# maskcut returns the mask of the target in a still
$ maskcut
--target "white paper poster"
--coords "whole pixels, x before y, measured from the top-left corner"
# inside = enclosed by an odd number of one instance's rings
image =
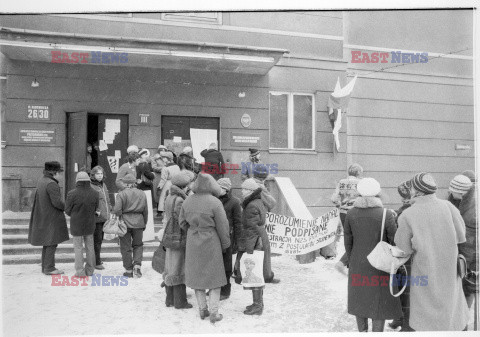
[[[208,149],[210,144],[214,142],[217,143],[217,130],[211,129],[197,129],[191,128],[190,131],[191,142],[192,142],[193,155],[197,162],[200,163],[204,162],[204,158],[200,154],[202,150]]]
[[[115,157],[117,158],[121,158],[121,151],[119,150],[115,150]]]
[[[108,148],[107,144],[103,141],[105,140],[100,140],[99,143],[99,151],[106,151]]]
[[[103,132],[103,139],[106,144],[113,144],[114,139],[115,137],[115,133],[109,132]]]
[[[107,156],[107,159],[112,173],[118,173],[119,165],[119,158],[117,158],[113,156]]]
[[[152,195],[150,190],[145,190],[144,192],[147,198],[148,214],[148,220],[147,222],[145,231],[143,233],[143,241],[150,241],[155,240],[154,223],[153,216],[153,212]]]
[[[118,119],[106,119],[105,122],[105,131],[115,133],[120,133],[120,120]]]
[[[264,251],[254,251],[253,254],[244,253],[241,258],[240,263],[240,269],[242,277],[242,285],[245,287],[259,287],[265,284],[263,276],[263,267]]]
[[[182,137],[176,136],[173,137],[173,142],[178,143],[180,143],[182,141]]]

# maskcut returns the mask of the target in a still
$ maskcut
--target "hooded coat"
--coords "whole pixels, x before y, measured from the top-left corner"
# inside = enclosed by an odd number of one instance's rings
[[[222,250],[230,247],[229,226],[225,211],[221,201],[216,197],[220,194],[221,189],[211,175],[199,174],[194,184],[193,189],[194,194],[187,197],[180,212],[179,220],[181,228],[188,229],[187,234],[185,269],[185,284],[189,287],[195,289],[212,289],[221,287],[227,283],[223,263]]]
[[[61,191],[57,180],[49,173],[45,171],[43,176],[39,181],[35,195],[31,213],[29,228],[28,241],[32,246],[46,246],[55,245],[63,242],[69,240],[68,230],[65,216],[64,214],[65,204],[61,195]]]
[[[345,220],[344,231],[344,238],[345,248],[349,263],[348,294],[348,313],[360,317],[380,320],[400,318],[402,314],[400,299],[391,295],[389,288],[389,274],[374,268],[366,258],[380,241],[383,215],[383,205],[379,198],[373,197],[358,197],[348,212]],[[383,241],[393,244],[396,228],[395,218],[392,212],[387,211],[384,227]]]
[[[76,188],[68,192],[66,202],[65,213],[70,216],[70,229],[72,236],[80,236],[93,235],[95,230],[96,218],[96,212],[99,206],[99,195],[97,191],[90,186],[90,181],[80,181],[76,183]]]
[[[212,149],[207,149],[209,150],[204,150],[200,153],[203,158],[204,156],[205,162],[205,167],[202,167],[202,172],[206,172],[211,175],[217,180],[223,177],[224,173],[224,160],[222,154],[218,150]]]
[[[239,199],[232,195],[232,191],[228,191],[228,192],[219,198],[222,203],[224,207],[229,224],[229,229],[230,237],[232,248],[232,254],[235,254],[238,248],[237,243],[237,238],[241,237],[242,217],[242,209],[241,204]]]
[[[102,223],[106,221],[110,218],[111,208],[112,210],[111,201],[108,189],[105,183],[104,184],[104,179],[100,182],[93,177],[91,180],[91,187],[98,192],[99,196],[99,205],[98,210],[100,211],[100,215],[96,219],[96,223]]]
[[[181,249],[176,249],[166,248],[165,268],[164,270],[163,277],[164,281],[167,286],[173,286],[183,284],[185,283],[185,248]],[[179,188],[178,186],[172,185],[170,189],[170,193],[167,198],[165,204],[165,213],[164,224],[168,223],[169,219],[173,217],[175,225],[179,226],[179,216],[184,201],[187,197],[184,191]]]
[[[242,236],[239,241],[239,249],[244,248],[247,253],[251,252],[255,249],[264,251],[263,274],[265,282],[270,282],[273,278],[273,273],[271,270],[271,253],[270,244],[265,226],[266,214],[275,204],[275,200],[264,187],[260,187],[245,199],[243,203],[242,226]],[[261,240],[261,245],[258,244]]]
[[[458,251],[457,244],[465,242],[465,224],[458,210],[448,201],[438,199],[435,194],[414,197],[412,206],[405,210],[398,219],[398,229],[395,236],[395,244],[407,254],[412,254],[412,276],[428,276],[428,287],[412,286],[410,290],[410,326],[414,329],[420,331],[462,331],[468,323],[468,309],[465,297],[462,290],[462,282],[457,273],[457,261]]]

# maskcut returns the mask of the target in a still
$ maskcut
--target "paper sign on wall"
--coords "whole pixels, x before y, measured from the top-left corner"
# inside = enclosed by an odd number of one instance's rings
[[[100,140],[99,143],[99,150],[102,151],[106,151],[108,148],[107,144],[103,141],[105,140]]]
[[[115,150],[115,158],[121,158],[121,151],[119,150]]]
[[[119,158],[117,158],[113,156],[107,156],[107,159],[112,173],[118,173],[119,165]]]
[[[180,143],[182,141],[182,137],[174,136],[173,138],[173,142],[178,143]]]
[[[118,119],[106,119],[105,122],[105,131],[115,133],[120,133],[120,120]]]
[[[193,154],[194,157],[199,163],[204,162],[204,158],[200,154],[202,150],[208,149],[210,144],[214,142],[217,143],[217,130],[213,129],[198,129],[190,128],[190,135],[192,144]]]

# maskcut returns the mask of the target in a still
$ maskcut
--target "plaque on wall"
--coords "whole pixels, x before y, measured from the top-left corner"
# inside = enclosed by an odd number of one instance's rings
[[[231,135],[231,140],[230,145],[233,146],[240,146],[245,147],[256,146],[260,146],[261,136],[260,134],[255,134],[244,132],[232,132]]]
[[[27,105],[27,111],[25,119],[28,120],[50,120],[51,118],[50,110],[50,106],[36,105]]]
[[[241,119],[241,123],[244,128],[248,128],[251,124],[252,121],[250,115],[245,113],[245,114],[242,115]]]
[[[19,129],[19,135],[20,143],[35,144],[55,144],[56,138],[55,130],[44,130],[32,129]]]

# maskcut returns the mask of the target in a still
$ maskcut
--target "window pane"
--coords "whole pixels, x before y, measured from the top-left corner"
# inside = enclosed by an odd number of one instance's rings
[[[311,149],[313,145],[312,136],[312,128],[314,127],[312,121],[312,96],[294,95],[294,148],[306,148]]]
[[[288,148],[288,94],[270,94],[270,148]]]

